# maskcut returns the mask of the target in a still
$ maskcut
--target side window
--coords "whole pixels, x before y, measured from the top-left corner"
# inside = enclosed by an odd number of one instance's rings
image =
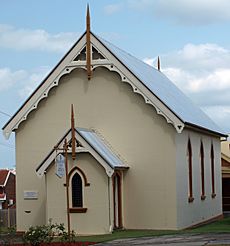
[[[214,151],[213,144],[211,144],[211,151],[210,155],[211,161],[211,179],[212,195],[211,194],[212,198],[215,198],[216,194],[215,193],[215,170],[214,155]]]
[[[83,203],[82,190],[82,180],[80,175],[76,172],[72,178],[72,207],[83,207]]]
[[[193,182],[192,165],[192,151],[191,142],[189,138],[187,148],[187,153],[188,175],[188,202],[193,202],[194,198],[193,197]]]
[[[205,173],[204,162],[204,152],[203,143],[201,140],[200,149],[200,167],[201,183],[201,200],[204,200],[206,198],[205,193],[205,176],[204,171]]]

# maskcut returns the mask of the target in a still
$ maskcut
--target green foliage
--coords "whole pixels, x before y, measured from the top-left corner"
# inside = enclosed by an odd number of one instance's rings
[[[61,236],[60,234],[60,241],[63,242],[75,242],[77,241],[77,237],[75,232],[73,231],[72,230],[69,236],[68,234],[65,230]]]
[[[13,244],[14,240],[15,240],[16,232],[16,228],[12,226],[13,227],[7,227],[9,228],[4,227],[0,227],[0,245],[9,245]]]
[[[50,220],[48,225],[36,226],[31,226],[28,231],[24,234],[23,238],[26,243],[29,243],[34,246],[40,245],[42,243],[48,243],[52,242],[55,237],[61,238],[60,239],[61,241],[66,242],[66,241],[71,242],[75,242],[76,240],[76,235],[74,231],[69,236],[65,229],[64,224],[52,224]]]
[[[14,235],[16,234],[16,226],[10,226],[12,227],[8,227],[8,233],[13,236]]]
[[[42,226],[34,226],[36,227],[31,226],[27,232],[25,234],[23,238],[24,238],[25,242],[29,243],[34,246],[38,245],[43,242],[49,243],[50,242],[53,240],[52,229],[48,224],[48,226],[44,225]]]

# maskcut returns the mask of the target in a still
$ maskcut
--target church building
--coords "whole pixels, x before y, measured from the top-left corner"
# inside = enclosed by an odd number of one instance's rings
[[[170,229],[175,230],[189,227],[222,217],[221,163],[220,140],[227,137],[224,132],[161,72],[159,62],[157,70],[91,32],[89,10],[87,10],[87,29],[73,46],[36,89],[3,128],[3,133],[7,139],[15,131],[16,155],[17,232],[24,232],[31,226],[47,224],[50,218],[55,223],[64,223],[66,228],[73,230],[78,234],[102,234],[109,233],[118,228],[133,229]]]

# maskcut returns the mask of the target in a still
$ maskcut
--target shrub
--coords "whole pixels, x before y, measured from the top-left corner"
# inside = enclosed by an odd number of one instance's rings
[[[48,243],[52,241],[53,240],[52,229],[50,225],[44,225],[42,226],[34,226],[36,227],[31,226],[27,232],[25,233],[23,238],[26,243],[29,243],[34,246],[38,245],[43,242]]]
[[[63,231],[63,232],[60,236],[60,241],[63,242],[76,242],[77,236],[76,238],[76,233],[73,231],[70,232],[70,235],[67,235],[69,234],[65,231]]]
[[[59,224],[52,224],[50,220],[48,225],[36,226],[35,227],[31,226],[28,231],[24,234],[23,238],[26,243],[29,243],[34,246],[40,245],[42,243],[50,243],[54,238],[55,237],[60,237],[60,240],[63,242],[75,242],[76,240],[76,235],[74,231],[71,232],[70,237],[66,231],[63,223]]]

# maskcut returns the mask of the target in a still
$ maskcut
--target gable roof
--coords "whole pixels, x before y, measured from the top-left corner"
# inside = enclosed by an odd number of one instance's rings
[[[105,169],[108,176],[112,176],[115,169],[127,169],[128,167],[110,148],[100,136],[93,130],[81,128],[75,128],[76,138],[77,143],[76,146],[76,152],[83,152],[90,153]],[[54,147],[37,168],[36,172],[38,176],[42,176],[52,163],[57,155],[56,149],[63,147],[64,142],[65,138],[69,143],[72,138],[71,132],[71,128],[60,140],[57,144],[55,149]],[[67,151],[71,153],[71,149]],[[59,152],[62,153],[63,151]]]
[[[125,78],[129,76],[122,76],[122,82],[124,77],[125,82],[130,83],[133,88],[133,91],[140,94],[144,97],[146,103],[152,104],[156,109],[157,113],[162,115],[166,118],[167,122],[173,124],[178,132],[182,132],[184,126],[193,127],[207,131],[217,135],[226,137],[226,135],[211,119],[186,96],[161,72],[129,54],[110,43],[90,32],[92,38],[91,42],[94,47],[102,49],[105,54],[106,60],[105,64],[99,63],[96,66],[103,65],[108,68],[108,64],[113,65],[109,69],[118,72],[122,74],[121,70],[127,71],[135,78],[133,79]],[[31,96],[27,100],[9,121],[4,125],[3,130],[4,135],[8,138],[11,132],[17,129],[20,123],[25,120],[30,112],[36,109],[38,104],[42,98],[47,97],[50,89],[54,86],[58,86],[58,81],[62,75],[70,72],[77,67],[85,68],[85,65],[79,64],[74,59],[84,47],[86,42],[85,32],[58,64],[44,80]]]
[[[6,186],[8,179],[11,173],[11,171],[7,169],[0,169],[0,186]]]

